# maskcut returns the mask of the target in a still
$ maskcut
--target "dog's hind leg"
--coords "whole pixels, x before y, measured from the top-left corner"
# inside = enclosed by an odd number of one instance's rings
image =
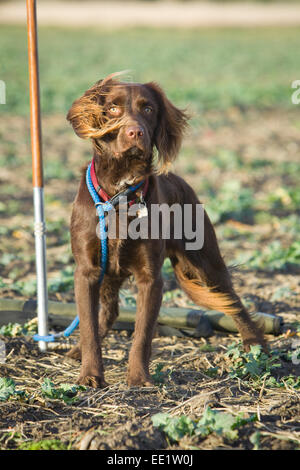
[[[66,354],[66,356],[79,361],[81,360],[81,354],[80,341],[70,349]]]

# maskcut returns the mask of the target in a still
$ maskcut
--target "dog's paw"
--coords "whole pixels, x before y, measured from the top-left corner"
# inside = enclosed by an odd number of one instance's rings
[[[134,372],[136,373],[128,373],[127,378],[127,383],[129,386],[150,387],[154,385],[152,380],[151,380],[150,376],[142,372],[140,373]]]
[[[75,345],[71,350],[66,353],[66,357],[68,357],[78,361],[81,361],[81,350],[79,346],[77,345]]]
[[[78,380],[77,379],[77,384],[94,388],[104,388],[108,387],[108,385],[104,378],[99,376],[80,376]]]
[[[263,352],[268,353],[269,353],[269,348],[267,343],[263,338],[259,338],[253,337],[255,338],[248,338],[243,340],[243,347],[245,351],[245,352],[249,352],[251,347],[251,346],[260,345],[262,348]]]

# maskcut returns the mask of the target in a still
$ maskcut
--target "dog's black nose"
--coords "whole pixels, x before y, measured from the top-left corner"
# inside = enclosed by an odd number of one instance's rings
[[[126,129],[126,133],[127,137],[133,140],[144,136],[144,129],[140,126],[130,126]]]

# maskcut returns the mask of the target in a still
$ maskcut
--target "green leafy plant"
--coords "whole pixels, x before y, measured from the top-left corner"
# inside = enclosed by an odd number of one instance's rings
[[[231,377],[245,379],[253,378],[256,379],[260,379],[262,375],[270,375],[271,371],[276,368],[281,367],[281,363],[278,362],[278,355],[269,356],[263,352],[262,347],[259,345],[251,346],[249,352],[244,352],[240,344],[234,343],[229,346],[225,355],[231,359],[232,365],[229,373]]]
[[[162,269],[162,274],[164,278],[168,280],[174,278],[174,273],[173,269],[172,264],[169,258],[166,258],[164,261]]]
[[[153,374],[151,376],[154,381],[154,383],[158,385],[163,383],[165,379],[165,373],[161,371],[164,367],[164,364],[160,363],[158,363],[155,368],[155,370]]]
[[[8,337],[14,337],[22,335],[31,335],[37,332],[37,318],[33,318],[27,322],[23,325],[22,325],[18,323],[9,323],[0,327],[0,335],[2,335]]]
[[[152,420],[153,426],[158,428],[164,432],[173,441],[178,441],[186,435],[192,436],[195,432],[196,425],[194,421],[190,418],[183,415],[179,417],[173,417],[166,413],[159,413],[152,416]]]
[[[239,378],[245,380],[251,380],[252,385],[261,387],[263,380],[265,387],[284,388],[287,386],[296,390],[300,389],[300,377],[297,377],[291,374],[287,376],[275,377],[272,374],[274,370],[282,367],[281,359],[285,361],[292,361],[295,351],[291,350],[286,351],[280,350],[274,350],[268,355],[264,353],[259,345],[251,346],[250,351],[246,353],[243,350],[241,344],[234,343],[228,347],[226,354],[231,360],[231,367],[229,373],[230,377]]]
[[[221,435],[230,440],[238,439],[238,428],[246,424],[257,420],[257,416],[253,415],[249,417],[244,417],[243,415],[233,416],[232,414],[213,410],[207,406],[200,420],[194,421],[187,416],[183,415],[178,417],[174,417],[166,413],[159,413],[153,416],[152,419],[153,426],[158,428],[164,432],[171,441],[178,441],[187,435],[188,436],[198,435],[202,437],[207,437],[209,434],[214,433]]]
[[[218,376],[218,374],[219,368],[217,367],[211,367],[207,369],[206,368],[205,373],[206,375],[213,378]]]
[[[260,269],[269,271],[278,270],[286,271],[288,268],[292,267],[299,268],[300,262],[300,242],[296,241],[287,247],[283,247],[279,241],[274,241],[267,246],[264,251],[256,250],[250,254],[243,255],[234,261],[237,264],[245,264],[249,267],[256,269]]]
[[[216,351],[216,347],[208,343],[205,343],[199,346],[199,350],[203,352],[214,352]]]
[[[270,205],[272,209],[278,209],[297,210],[300,204],[300,192],[298,188],[279,187],[266,198],[266,202]]]
[[[50,160],[45,162],[45,178],[46,182],[47,182],[52,179],[60,179],[69,181],[74,180],[75,176],[73,171],[69,168],[66,166],[65,162],[59,161],[61,160]]]
[[[268,377],[266,381],[265,380],[265,384],[267,387],[280,388],[286,388],[286,386],[293,389],[298,390],[300,389],[300,377],[298,376],[291,375],[287,376],[284,376],[280,378],[280,380],[272,376]]]
[[[60,441],[58,440],[54,439],[52,440],[30,441],[21,443],[18,447],[19,450],[68,450],[68,446]]]
[[[177,299],[183,298],[182,297],[182,290],[180,289],[173,289],[169,291],[166,291],[163,295],[163,303],[167,302],[174,301]]]
[[[238,169],[242,167],[243,167],[244,163],[243,160],[240,155],[230,150],[226,149],[220,149],[217,154],[213,156],[210,160],[213,165],[221,169],[228,170]]]
[[[0,327],[0,335],[2,335],[8,337],[13,337],[21,335],[23,330],[22,325],[21,325],[18,323],[9,323]]]
[[[68,384],[61,384],[58,388],[51,382],[49,378],[45,378],[43,383],[41,387],[42,390],[42,394],[46,397],[50,399],[56,399],[63,400],[67,404],[72,404],[76,402],[78,398],[77,396],[77,392],[85,390],[84,386]]]
[[[3,287],[8,287],[16,292],[30,297],[36,294],[37,285],[35,277],[26,281],[18,281],[8,284],[7,284]]]
[[[263,168],[267,167],[271,167],[273,163],[272,160],[269,160],[261,158],[256,158],[247,163],[247,166],[253,170],[257,170],[256,169],[260,170]]]
[[[125,289],[121,289],[120,292],[120,299],[122,303],[124,306],[135,307],[136,305],[136,299],[129,290]]]
[[[61,271],[61,275],[60,278],[49,280],[49,292],[53,293],[58,292],[65,292],[73,288],[74,282],[74,271],[72,267],[71,266]]]
[[[292,296],[297,294],[291,290],[288,286],[280,286],[273,294],[271,298],[272,303],[273,302],[281,300],[290,298]]]
[[[228,413],[219,412],[208,407],[204,412],[203,416],[197,424],[196,433],[204,437],[205,437],[214,432],[219,435],[222,435],[228,439],[233,440],[238,437],[238,431],[234,427],[236,422],[236,418],[232,415]]]
[[[279,233],[284,234],[289,234],[289,235],[298,237],[300,230],[300,217],[297,213],[293,213],[285,217],[280,217],[273,216],[273,223],[278,227]]]
[[[240,182],[236,180],[227,181],[216,194],[213,190],[210,190],[209,202],[206,208],[209,216],[213,223],[222,222],[229,219],[234,219],[243,222],[253,217],[254,199],[252,189],[248,188],[242,187]]]
[[[6,401],[10,399],[11,397],[15,397],[19,398],[24,396],[26,392],[22,391],[17,391],[15,382],[12,379],[4,377],[0,377],[0,401]]]
[[[206,436],[214,432],[219,435],[222,435],[228,439],[233,440],[238,437],[238,428],[250,422],[253,422],[257,420],[257,416],[255,414],[250,416],[249,418],[241,415],[234,416],[229,413],[221,412],[214,410],[207,406],[202,418],[198,421],[196,429],[196,433],[202,436]]]
[[[255,431],[257,432],[252,433],[249,440],[254,445],[253,450],[259,450],[260,446],[261,437],[261,433],[259,431]]]

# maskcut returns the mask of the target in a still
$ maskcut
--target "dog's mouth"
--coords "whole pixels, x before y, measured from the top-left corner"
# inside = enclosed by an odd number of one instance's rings
[[[146,153],[145,150],[140,147],[136,146],[133,146],[129,148],[122,152],[122,154],[125,158],[138,159],[142,159],[144,158]]]

